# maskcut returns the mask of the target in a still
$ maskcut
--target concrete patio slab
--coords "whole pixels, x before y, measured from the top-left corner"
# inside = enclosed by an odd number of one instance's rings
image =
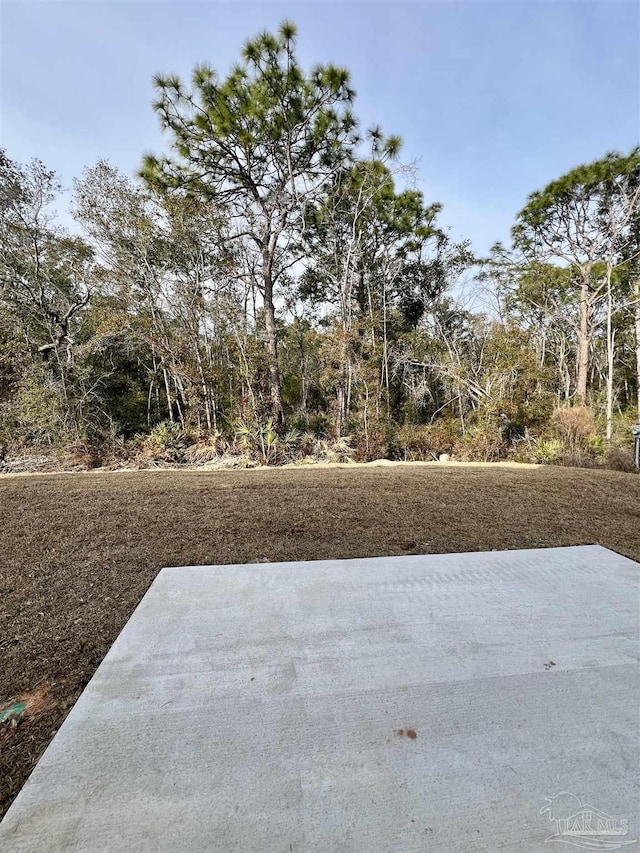
[[[0,825],[0,850],[81,853],[216,851],[230,853],[289,853],[296,851],[381,853],[562,850],[568,841],[580,849],[634,849],[639,835],[639,567],[636,563],[597,546],[556,549],[282,564],[169,568],[161,572],[106,657]]]

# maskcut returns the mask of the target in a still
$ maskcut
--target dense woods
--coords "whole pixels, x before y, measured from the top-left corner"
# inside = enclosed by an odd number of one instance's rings
[[[328,65],[305,70],[296,61],[294,25],[284,23],[276,35],[264,34],[247,43],[240,62],[222,79],[213,68],[196,67],[189,85],[173,76],[155,78],[155,108],[165,132],[168,156],[146,155],[134,180],[104,160],[90,167],[74,182],[72,210],[76,228],[63,230],[55,212],[62,191],[56,175],[39,161],[21,165],[0,151],[0,459],[36,451],[69,456],[86,465],[163,461],[192,463],[232,457],[240,464],[309,460],[432,459],[448,453],[459,459],[522,460],[631,467],[631,425],[640,419],[640,148],[576,168],[523,200],[510,247],[496,244],[489,257],[476,257],[467,242],[455,242],[439,224],[440,205],[416,191],[414,170],[403,164],[401,139],[378,128],[360,130],[348,71]]]

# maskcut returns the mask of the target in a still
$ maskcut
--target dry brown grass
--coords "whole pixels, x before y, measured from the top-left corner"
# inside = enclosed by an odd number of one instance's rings
[[[597,542],[640,561],[640,477],[616,472],[577,469],[387,465],[380,467],[267,470],[228,472],[169,471],[28,476],[0,478],[0,603],[0,709],[22,694],[46,686],[47,701],[3,736],[0,752],[0,815],[8,805],[161,566],[171,565],[300,560],[555,546]]]

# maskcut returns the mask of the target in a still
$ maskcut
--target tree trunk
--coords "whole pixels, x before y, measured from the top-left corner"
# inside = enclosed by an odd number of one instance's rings
[[[579,321],[577,332],[576,375],[576,400],[582,405],[586,405],[590,344],[590,306],[587,283],[583,283],[581,287]]]
[[[383,278],[382,288],[383,306],[383,342],[382,365],[382,379],[386,394],[386,412],[387,420],[390,420],[390,390],[389,367],[388,342],[387,317],[386,282]]]
[[[343,316],[340,332],[340,355],[339,376],[336,391],[337,402],[336,409],[336,435],[337,439],[341,438],[347,418],[348,411],[347,392],[347,383],[349,348],[348,339],[349,331],[347,327],[347,319]]]
[[[210,394],[204,370],[203,361],[199,349],[198,341],[196,339],[194,346],[194,348],[203,398],[203,402],[207,427],[208,431],[211,431],[212,427],[211,409],[210,402]]]
[[[615,345],[615,330],[613,330],[609,339],[608,338],[607,367],[606,396],[606,437],[607,441],[611,440],[613,432],[613,413],[614,391],[614,367]]]
[[[341,376],[338,381],[336,392],[336,425],[335,423],[336,438],[340,439],[342,435],[345,408],[346,408],[345,402],[346,398],[344,377]]]
[[[607,307],[606,330],[607,362],[606,397],[606,437],[607,441],[611,440],[613,432],[613,410],[614,376],[615,336],[615,331],[613,328],[613,298],[611,278],[611,269],[607,269]]]
[[[640,276],[636,279],[635,288],[635,297],[636,301],[635,308],[635,327],[636,361],[637,402],[637,420],[640,424]]]
[[[168,374],[166,368],[163,366],[162,370],[164,381],[167,400],[167,406],[170,423],[174,421],[172,401],[171,392]]]
[[[571,393],[571,386],[572,378],[567,359],[567,349],[568,349],[566,336],[562,332],[559,345],[558,366],[559,374],[563,389],[558,391],[558,400],[564,399],[566,401],[570,399]]]
[[[265,324],[267,336],[267,344],[269,356],[270,391],[273,418],[277,431],[285,430],[286,424],[282,401],[281,380],[278,359],[278,345],[274,303],[273,298],[273,284],[269,259],[265,258],[263,265],[264,301]]]
[[[348,415],[350,404],[350,383],[351,375],[350,356],[351,310],[352,290],[351,265],[355,233],[349,246],[340,286],[340,362],[339,367],[340,373],[336,392],[337,400],[336,431],[337,439],[341,438]]]

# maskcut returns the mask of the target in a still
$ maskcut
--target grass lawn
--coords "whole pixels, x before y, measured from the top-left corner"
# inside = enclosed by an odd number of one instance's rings
[[[379,467],[280,469],[227,472],[170,471],[9,476],[0,479],[0,711],[13,702],[26,701],[27,709],[17,720],[0,722],[0,817],[6,809],[160,568],[169,565],[301,560],[538,547],[598,543],[640,561],[640,476],[599,470],[398,465]]]

